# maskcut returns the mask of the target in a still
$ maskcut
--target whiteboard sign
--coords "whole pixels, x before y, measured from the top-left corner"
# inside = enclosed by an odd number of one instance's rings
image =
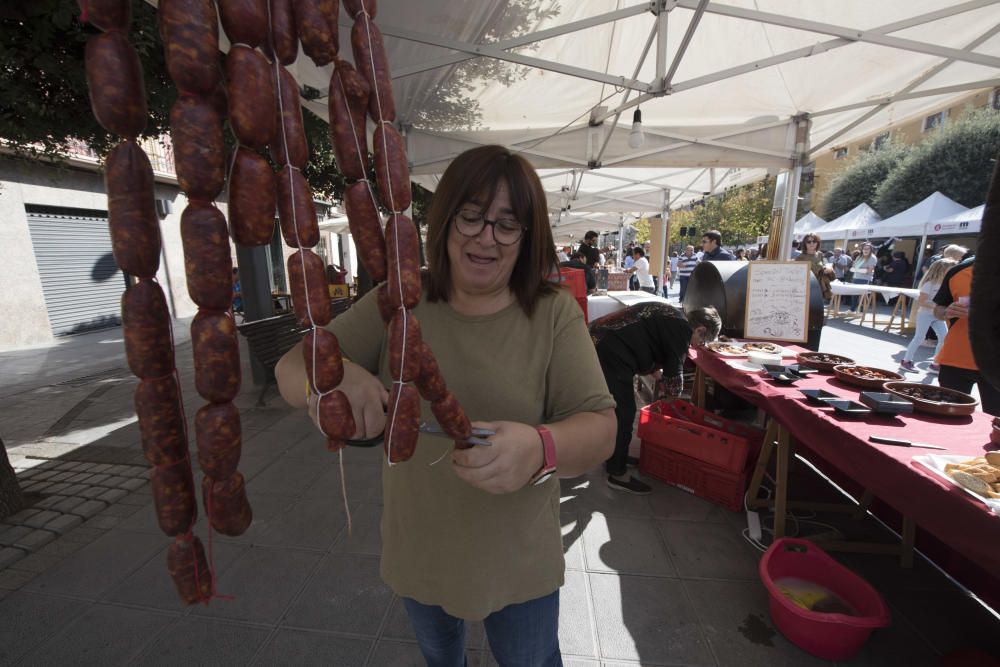
[[[808,334],[808,316],[810,281],[810,262],[799,262],[755,261],[748,265],[744,334],[746,338],[806,342]]]

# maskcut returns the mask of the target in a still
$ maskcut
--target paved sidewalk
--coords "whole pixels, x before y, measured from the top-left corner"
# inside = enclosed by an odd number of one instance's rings
[[[0,406],[0,429],[22,485],[36,503],[0,527],[0,664],[35,665],[421,665],[422,661],[400,602],[379,580],[381,485],[379,450],[346,450],[344,464],[353,528],[348,534],[337,461],[304,416],[291,410],[271,391],[264,406],[255,406],[258,389],[246,381],[239,397],[244,437],[242,462],[255,519],[247,534],[236,539],[215,535],[211,543],[221,598],[208,606],[182,607],[166,572],[165,554],[170,541],[157,527],[130,398],[136,381],[127,371],[117,329],[63,341],[58,352],[44,349],[0,354],[4,401]],[[791,645],[773,628],[757,572],[759,553],[743,539],[744,517],[652,480],[653,494],[641,498],[609,490],[598,472],[562,482],[562,516],[567,562],[566,584],[561,595],[560,637],[566,665],[826,665]],[[851,665],[932,665],[953,648],[973,646],[1000,652],[998,622],[922,560],[912,571],[900,570],[891,558],[847,555],[841,559],[869,579],[890,601],[894,627],[877,632]],[[824,331],[823,347],[865,341],[865,355],[890,355],[900,344],[848,328]],[[177,359],[189,421],[201,402],[194,391],[190,346],[180,340]],[[469,665],[493,665],[481,624],[472,624],[469,635]],[[829,519],[838,531],[890,539],[875,523]],[[32,374],[8,375],[15,366]],[[203,519],[198,532],[208,545]]]

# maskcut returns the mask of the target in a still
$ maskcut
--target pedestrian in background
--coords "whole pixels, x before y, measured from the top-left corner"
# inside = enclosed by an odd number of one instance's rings
[[[929,370],[936,371],[940,368],[935,360],[943,344],[948,331],[947,326],[943,320],[935,318],[933,297],[937,294],[948,271],[958,263],[954,259],[946,259],[937,260],[927,271],[921,281],[919,287],[920,292],[917,303],[917,312],[914,335],[909,343],[900,366],[906,371],[915,371],[913,360],[917,350],[923,341],[928,329],[932,328],[937,338],[937,343]]]

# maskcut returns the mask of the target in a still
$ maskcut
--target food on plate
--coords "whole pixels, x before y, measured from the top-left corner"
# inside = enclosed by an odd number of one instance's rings
[[[990,462],[991,459],[1000,465],[1000,456],[990,456],[1000,454],[1000,452],[989,452],[985,458],[975,458],[963,462],[946,464],[944,470],[946,474],[961,486],[985,498],[1000,498],[1000,466]]]
[[[901,378],[898,374],[875,368],[860,366],[847,366],[837,369],[842,373],[849,375],[856,378],[867,380],[888,380]]]
[[[854,360],[849,358],[838,355],[816,352],[804,352],[797,355],[797,361],[802,365],[825,372],[832,372],[834,366],[841,365],[849,365],[854,364]]]
[[[985,453],[985,459],[987,463],[995,467],[1000,468],[1000,451],[993,451]]]
[[[775,344],[763,342],[747,342],[743,344],[743,349],[747,351],[756,351],[774,354],[782,354],[783,348]]]
[[[745,353],[743,347],[731,344],[718,342],[714,342],[706,345],[707,348],[712,351],[718,353],[736,355],[742,355]]]
[[[896,387],[895,390],[899,393],[909,397],[921,400],[944,403],[968,403],[975,400],[959,392],[939,387],[928,385],[924,385],[919,387],[909,386],[904,386]]]

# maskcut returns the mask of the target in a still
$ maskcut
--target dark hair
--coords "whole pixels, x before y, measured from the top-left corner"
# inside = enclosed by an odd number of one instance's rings
[[[571,256],[571,260],[572,259],[578,258],[582,260],[586,260],[586,253],[580,250],[576,250],[578,251],[573,252]]]
[[[593,238],[597,238],[599,235],[599,233],[595,231],[592,230],[587,232],[586,233],[584,237],[585,240],[589,240]]]
[[[426,254],[428,268],[428,301],[449,301],[453,287],[447,245],[448,233],[456,213],[463,204],[474,201],[485,210],[492,204],[499,182],[506,181],[515,218],[525,227],[509,286],[526,314],[531,315],[540,297],[557,289],[546,277],[558,263],[548,218],[545,192],[535,170],[526,159],[499,145],[487,145],[468,150],[456,157],[446,169],[435,192],[427,214],[428,228]]]
[[[714,241],[717,245],[721,245],[722,238],[721,233],[717,230],[708,230],[702,234],[702,238],[708,238]]]
[[[717,309],[711,306],[693,309],[685,313],[688,322],[692,329],[702,326],[706,328],[705,339],[706,342],[714,341],[718,336],[722,326],[722,322]]]
[[[813,233],[808,233],[803,236],[800,247],[804,247],[810,240],[815,241],[818,246],[821,242],[820,238],[817,234]]]
[[[644,258],[645,254],[644,250],[640,247],[635,247],[632,251],[633,256],[634,255],[639,255],[639,256]]]

